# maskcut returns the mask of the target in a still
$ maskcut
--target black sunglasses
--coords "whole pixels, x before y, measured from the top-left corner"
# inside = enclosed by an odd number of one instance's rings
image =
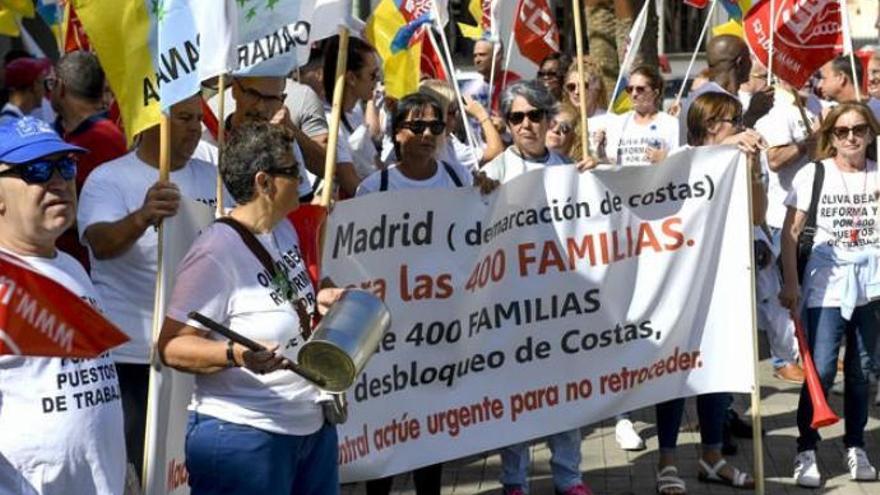
[[[401,123],[401,128],[410,130],[412,132],[418,135],[423,134],[427,128],[433,136],[441,135],[446,130],[446,124],[441,120],[427,121],[418,120],[416,121],[409,121]]]
[[[523,122],[526,117],[533,123],[539,123],[546,117],[546,111],[539,109],[534,109],[527,112],[510,112],[507,116],[507,121],[512,124],[517,125]]]
[[[279,95],[273,95],[265,94],[252,88],[244,87],[240,82],[236,81],[234,82],[242,92],[251,99],[267,103],[283,104],[286,98],[286,93],[282,93]]]
[[[265,171],[267,174],[281,176],[293,179],[299,179],[299,168],[298,164],[294,164],[288,167],[278,168],[271,168]]]
[[[838,139],[842,140],[848,138],[851,132],[856,138],[863,138],[867,135],[870,128],[868,124],[859,124],[851,127],[837,126],[832,128],[831,133]]]
[[[75,178],[76,174],[76,161],[72,158],[67,157],[56,160],[40,160],[14,166],[0,173],[0,177],[11,176],[19,177],[25,182],[29,184],[43,184],[49,181],[56,170],[64,180],[71,180]]]
[[[560,73],[553,71],[538,71],[537,73],[537,77],[540,78],[556,78],[560,77]]]

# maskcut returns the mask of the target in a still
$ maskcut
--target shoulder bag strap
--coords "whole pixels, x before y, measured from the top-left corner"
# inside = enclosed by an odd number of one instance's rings
[[[810,205],[807,214],[806,223],[804,229],[804,233],[808,238],[811,244],[816,232],[817,214],[819,199],[823,185],[825,172],[824,164],[818,161],[814,162],[814,174],[812,188]]]
[[[462,187],[463,183],[456,173],[452,166],[445,162],[441,162],[445,170],[452,180],[456,187]]]
[[[236,231],[244,243],[252,253],[260,262],[271,278],[273,287],[280,290],[284,298],[289,301],[299,318],[301,330],[305,339],[309,338],[311,330],[312,315],[309,314],[303,300],[297,297],[297,291],[286,275],[278,270],[269,253],[252,232],[239,222],[228,216],[217,219],[216,222],[224,224]]]

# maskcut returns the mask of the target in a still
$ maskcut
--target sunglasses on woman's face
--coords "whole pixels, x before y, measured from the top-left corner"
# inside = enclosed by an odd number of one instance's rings
[[[401,128],[409,130],[417,135],[422,135],[427,128],[432,135],[438,136],[444,132],[446,125],[443,121],[437,120],[431,121],[418,120],[414,121],[409,121],[401,124]]]
[[[570,123],[554,120],[551,126],[551,130],[560,134],[564,136],[567,135],[573,131],[573,127]]]
[[[67,157],[56,160],[45,160],[35,161],[20,165],[16,165],[11,168],[0,173],[0,177],[9,176],[15,176],[20,178],[25,182],[29,184],[43,184],[48,182],[56,170],[64,180],[71,180],[75,178],[76,174],[76,162],[73,158]]]
[[[870,128],[867,122],[850,127],[838,126],[833,127],[831,131],[836,138],[842,140],[849,138],[851,132],[856,138],[865,138],[869,132]]]
[[[281,176],[292,179],[299,179],[299,168],[298,164],[294,164],[287,167],[271,168],[265,171],[271,175]]]
[[[645,92],[649,91],[651,88],[648,86],[643,86],[631,85],[625,87],[625,91],[629,94],[634,95],[638,95]]]
[[[539,109],[534,109],[526,112],[510,112],[507,116],[507,121],[513,125],[517,125],[523,122],[526,117],[533,123],[539,123],[546,117],[546,111]]]

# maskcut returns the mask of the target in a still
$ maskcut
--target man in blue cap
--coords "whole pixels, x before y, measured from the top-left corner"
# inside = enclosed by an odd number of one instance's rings
[[[77,494],[123,494],[126,470],[122,412],[116,370],[107,353],[95,359],[48,358],[0,355],[0,423],[3,432],[0,436],[0,493]],[[30,117],[23,117],[0,124],[0,252],[20,259],[100,309],[96,292],[83,268],[75,259],[55,248],[55,241],[75,221],[76,207],[75,185],[76,163],[72,154],[86,151],[66,143],[43,121]],[[53,316],[41,312],[35,316],[38,327],[54,328]],[[36,312],[34,307],[21,309],[17,310]]]

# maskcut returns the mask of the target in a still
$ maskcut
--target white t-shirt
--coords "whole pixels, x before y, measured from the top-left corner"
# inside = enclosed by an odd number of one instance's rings
[[[438,156],[440,161],[444,161],[448,163],[460,163],[466,170],[477,171],[479,168],[479,159],[482,155],[482,150],[474,149],[475,153],[471,151],[471,147],[458,139],[455,135],[447,135],[444,145],[440,148]]]
[[[103,304],[107,317],[129,335],[130,341],[112,351],[113,359],[119,362],[147,364],[149,359],[157,266],[157,252],[158,236],[155,228],[149,226],[140,238],[127,250],[116,258],[97,260],[90,249],[91,276]],[[99,166],[88,177],[81,193],[77,221],[80,239],[86,245],[84,233],[92,224],[118,221],[142,207],[146,192],[158,179],[158,170],[141,161],[135,151]],[[212,206],[216,204],[217,168],[212,164],[198,160],[191,160],[182,169],[171,172],[170,180],[178,186],[182,195]],[[231,196],[224,191],[224,203],[231,203]]]
[[[880,208],[880,179],[875,161],[868,161],[865,171],[853,172],[841,172],[832,159],[827,159],[823,162],[825,173],[821,193],[818,199],[816,223],[817,229],[814,239],[814,247],[829,245],[837,249],[857,251],[866,246],[880,247],[880,232],[877,225]],[[842,267],[820,267],[813,273],[806,303],[808,307],[840,307],[840,297],[845,271]],[[807,213],[810,205],[815,167],[806,165],[797,173],[792,183],[792,189],[785,201],[785,205]],[[857,229],[857,235],[852,233]]]
[[[482,170],[490,178],[505,183],[520,175],[533,170],[537,170],[547,166],[570,164],[570,160],[555,152],[548,150],[548,154],[544,160],[529,160],[525,159],[516,152],[514,146],[510,146],[500,155],[485,165]]]
[[[339,142],[343,151],[337,153],[337,162],[352,162],[356,172],[361,180],[377,170],[376,162],[379,158],[379,152],[375,145],[364,121],[363,112],[359,111],[353,111],[345,113],[345,118],[349,126],[346,126],[344,122],[340,121],[339,130]],[[324,104],[325,115],[329,122],[331,116],[331,106]]]
[[[122,494],[124,486],[126,467],[122,409],[115,365],[106,353],[95,359],[45,358],[13,356],[0,356],[0,494]],[[36,269],[99,309],[96,292],[82,266],[73,257],[59,251],[55,258],[21,257]]]
[[[630,111],[619,116],[610,123],[607,131],[608,141],[606,152],[611,160],[619,166],[648,166],[652,164],[647,158],[646,153],[648,146],[670,150],[676,148],[679,144],[679,123],[677,119],[664,112],[658,112],[649,124],[638,124],[635,119],[635,111]]]
[[[777,102],[770,111],[756,122],[755,129],[767,142],[770,148],[787,145],[802,141],[806,138],[808,130],[804,123],[799,110],[794,103]],[[809,156],[804,155],[778,172],[769,171],[769,180],[767,193],[768,203],[766,217],[767,225],[776,228],[782,228],[786,213],[785,200],[792,186],[792,181],[799,170],[806,164],[810,162]],[[806,110],[809,120],[814,118],[813,114]]]
[[[438,189],[458,187],[451,176],[453,172],[460,182],[462,187],[468,187],[473,185],[473,178],[471,172],[457,163],[442,162],[438,161],[436,173],[430,178],[423,180],[416,180],[406,177],[399,169],[397,163],[387,168],[388,180],[387,190],[416,189],[420,188],[425,189],[437,188]],[[356,197],[380,191],[382,171],[377,171],[362,181],[357,190]]]
[[[298,315],[292,305],[271,284],[269,275],[235,230],[225,224],[213,224],[205,230],[195,242],[179,266],[167,314],[170,318],[197,328],[205,328],[187,316],[190,311],[196,311],[253,340],[280,344],[280,352],[295,362],[303,342]],[[322,409],[316,402],[318,390],[296,374],[284,369],[263,375],[255,374],[244,368],[231,368],[212,374],[196,375],[195,388],[190,410],[237,424],[245,424],[262,430],[289,435],[308,435],[318,430],[324,422]],[[297,299],[304,299],[310,312],[316,309],[316,299],[298,244],[298,237],[290,222],[281,221],[271,233],[255,235],[271,256],[277,268],[282,268],[293,286]],[[222,340],[226,338],[210,332],[209,338]]]

